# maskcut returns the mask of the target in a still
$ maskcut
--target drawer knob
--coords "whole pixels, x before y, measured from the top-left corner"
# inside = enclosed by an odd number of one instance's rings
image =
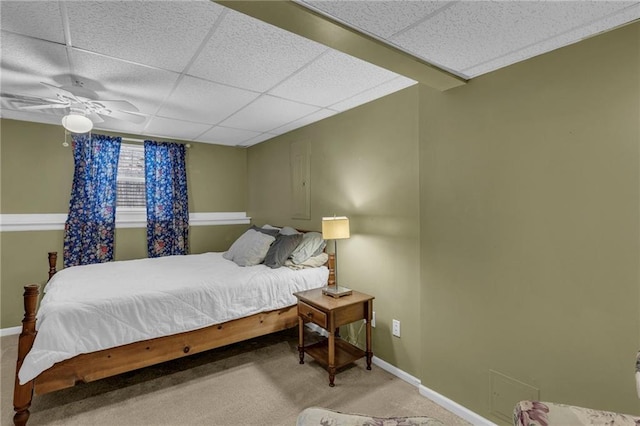
[[[306,315],[310,318],[314,315],[313,314],[312,312],[308,312]]]

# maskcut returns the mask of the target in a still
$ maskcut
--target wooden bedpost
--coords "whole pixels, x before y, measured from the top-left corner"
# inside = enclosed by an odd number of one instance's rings
[[[56,273],[57,253],[58,252],[50,252],[48,253],[49,267],[49,274],[48,272],[49,280]]]
[[[18,373],[25,358],[32,346],[37,332],[35,331],[36,319],[36,308],[38,299],[39,289],[38,285],[31,284],[24,287],[24,307],[25,313],[22,322],[22,331],[19,337],[18,354],[15,377],[14,392],[14,424],[17,426],[22,426],[26,424],[30,414],[29,410],[33,395],[34,385],[34,381],[32,380],[22,385],[19,382]]]
[[[333,286],[336,284],[335,271],[335,254],[330,252],[327,264],[328,268],[329,266],[329,271],[328,286]]]

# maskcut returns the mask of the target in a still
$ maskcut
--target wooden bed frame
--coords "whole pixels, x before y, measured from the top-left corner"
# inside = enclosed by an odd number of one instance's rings
[[[142,341],[94,352],[79,355],[55,364],[27,383],[19,385],[18,373],[27,354],[30,350],[36,336],[36,310],[40,286],[33,284],[24,286],[24,308],[25,312],[19,339],[14,391],[14,425],[23,426],[28,422],[33,394],[42,394],[74,386],[76,383],[90,382],[148,366],[231,344],[294,327],[298,325],[297,312],[297,305],[257,314],[192,331]],[[327,265],[330,271],[328,285],[335,285],[335,255],[330,253]],[[49,280],[56,272],[57,252],[49,252]]]

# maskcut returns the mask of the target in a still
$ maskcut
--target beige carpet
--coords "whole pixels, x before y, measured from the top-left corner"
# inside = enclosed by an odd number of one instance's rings
[[[317,406],[343,411],[379,416],[401,416],[418,415],[435,417],[450,425],[463,425],[468,423],[421,396],[417,389],[374,365],[368,372],[363,359],[337,373],[335,388],[329,388],[327,372],[307,355],[305,365],[298,364],[297,333],[295,329],[234,345],[95,382],[35,397],[31,411],[30,425],[294,425],[298,413],[306,407]],[[13,413],[12,397],[18,336],[1,337],[1,425],[11,425]]]

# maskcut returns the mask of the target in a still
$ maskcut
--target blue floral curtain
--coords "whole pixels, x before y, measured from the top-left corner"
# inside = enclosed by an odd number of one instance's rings
[[[188,253],[188,234],[189,222],[187,184],[185,160],[185,146],[181,144],[147,141],[145,143],[145,169],[147,220],[147,234],[148,256],[153,257],[172,255],[183,255]]]
[[[69,214],[65,224],[64,247],[64,267],[104,262],[113,260],[114,245],[117,168],[121,142],[121,138],[98,135],[83,134],[74,136],[73,144],[75,168],[71,194]]]

